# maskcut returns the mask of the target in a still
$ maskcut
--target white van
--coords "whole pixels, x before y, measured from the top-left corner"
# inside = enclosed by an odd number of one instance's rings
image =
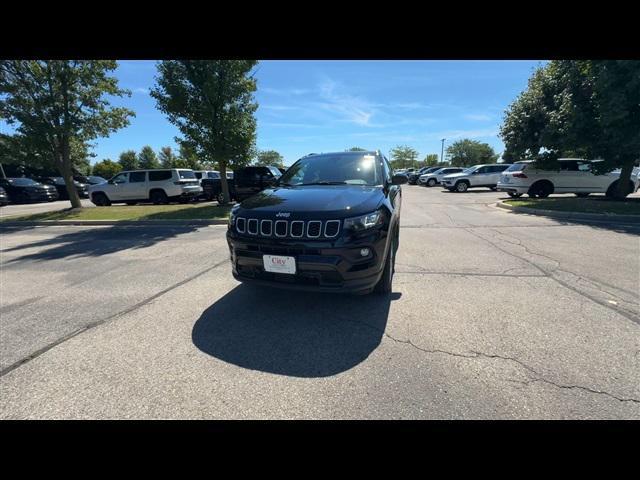
[[[124,203],[131,205],[141,202],[151,201],[155,204],[167,203],[171,201],[186,202],[199,196],[203,192],[193,170],[189,169],[153,169],[147,170],[124,171],[118,174],[105,183],[89,186],[89,192],[92,203],[99,206],[107,206],[113,203]]]

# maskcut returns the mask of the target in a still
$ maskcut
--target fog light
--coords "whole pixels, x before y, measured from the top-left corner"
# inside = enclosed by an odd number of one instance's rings
[[[363,257],[367,257],[369,255],[370,251],[368,248],[362,248],[360,251],[360,255]]]

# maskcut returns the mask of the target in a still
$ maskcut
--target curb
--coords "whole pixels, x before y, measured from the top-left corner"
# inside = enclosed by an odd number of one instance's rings
[[[167,226],[220,225],[226,225],[229,220],[207,220],[203,219],[181,220],[142,220],[138,221],[122,220],[60,220],[38,221],[11,221],[9,220],[0,222],[0,227],[5,226],[102,226]]]
[[[525,207],[516,207],[499,201],[494,206],[517,213],[521,213],[565,219],[588,220],[608,221],[634,223],[640,224],[640,215],[597,214],[593,213],[570,212],[550,210],[536,209]]]

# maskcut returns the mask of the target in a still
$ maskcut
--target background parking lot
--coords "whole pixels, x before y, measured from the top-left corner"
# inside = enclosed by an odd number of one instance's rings
[[[563,221],[502,211],[492,206],[503,194],[481,190],[456,195],[438,188],[405,186],[393,295],[360,297],[299,293],[240,285],[231,275],[224,226],[194,227],[2,227],[2,258],[0,418],[514,418],[640,418],[639,226],[612,223]]]

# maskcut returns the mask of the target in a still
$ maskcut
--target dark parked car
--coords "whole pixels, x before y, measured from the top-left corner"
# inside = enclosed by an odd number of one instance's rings
[[[104,183],[105,183],[109,180],[102,178],[104,177],[96,176],[87,176],[84,181],[81,181],[81,183],[85,183],[90,185],[94,185]]]
[[[247,167],[234,170],[234,185],[235,189],[234,198],[236,200],[241,201],[261,191],[274,185],[275,183],[282,175],[280,171],[277,167],[271,167],[261,166],[259,167]]]
[[[0,186],[4,188],[9,196],[10,202],[17,203],[40,202],[58,200],[59,196],[55,187],[42,184],[28,178],[7,178],[5,179],[0,179]]]
[[[57,189],[60,200],[68,200],[69,197],[66,185],[63,177],[46,177],[39,180],[44,184],[53,186]],[[89,198],[89,195],[87,185],[74,180],[74,184],[76,188],[78,195],[82,198]]]
[[[4,206],[8,204],[9,202],[9,197],[7,193],[4,189],[5,188],[0,187],[0,206]]]
[[[256,166],[252,167],[247,167],[234,170],[231,178],[227,177],[231,198],[231,200],[235,200],[240,201],[253,195],[273,185],[282,175],[280,171],[277,167]],[[202,179],[202,186],[205,196],[210,199],[216,199],[222,202],[222,195],[220,179]]]
[[[301,158],[271,187],[247,199],[232,208],[227,235],[234,277],[238,280],[294,289],[333,292],[369,293],[374,290],[381,293],[391,293],[396,251],[398,247],[401,198],[400,184],[406,183],[406,176],[392,175],[388,160],[379,152],[365,152],[359,151],[312,155]]]
[[[206,177],[201,179],[201,184],[203,191],[203,196],[208,200],[218,200],[218,202],[222,202],[222,191],[219,171],[212,175],[210,171],[208,178]],[[226,176],[230,192],[231,199],[235,198],[235,187],[233,181],[233,172],[227,172]]]

